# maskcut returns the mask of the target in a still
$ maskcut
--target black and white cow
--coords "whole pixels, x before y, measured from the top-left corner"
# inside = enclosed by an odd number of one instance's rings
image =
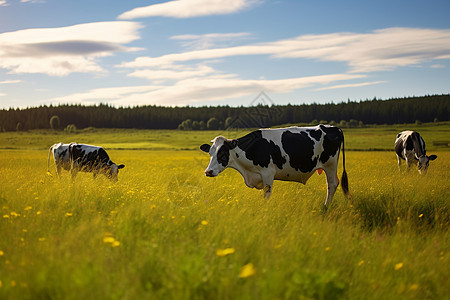
[[[103,174],[113,181],[118,181],[118,171],[126,166],[122,165],[124,164],[118,165],[112,162],[103,147],[74,143],[67,144],[59,143],[51,146],[49,150],[48,161],[48,166],[49,168],[50,153],[52,153],[55,161],[57,175],[60,177],[62,169],[69,171],[74,179],[79,171],[88,172],[93,172],[94,178],[99,174]]]
[[[407,170],[409,171],[410,167],[413,163],[417,164],[419,173],[425,175],[427,172],[430,160],[434,160],[438,157],[436,155],[426,156],[425,143],[423,139],[418,132],[412,131],[404,131],[397,134],[395,142],[395,149],[397,157],[399,170],[401,170],[401,161],[402,159],[406,160]]]
[[[230,139],[220,136],[211,141],[212,145],[206,144],[200,145],[201,150],[210,154],[210,162],[204,174],[209,177],[214,177],[224,170],[229,167],[238,171],[242,176],[246,185],[251,188],[264,189],[266,199],[270,197],[274,180],[293,181],[305,184],[317,169],[319,173],[324,170],[326,175],[328,190],[325,205],[330,205],[338,185],[337,169],[340,150],[342,143],[343,163],[344,170],[341,178],[344,194],[348,196],[348,180],[345,168],[344,137],[342,130],[333,126],[319,125],[315,127],[294,127],[275,129],[262,129],[254,131],[243,137],[236,139]]]

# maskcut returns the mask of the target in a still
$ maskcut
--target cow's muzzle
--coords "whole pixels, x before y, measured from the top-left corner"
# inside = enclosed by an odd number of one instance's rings
[[[206,176],[209,177],[214,177],[213,170],[206,170],[205,173]]]

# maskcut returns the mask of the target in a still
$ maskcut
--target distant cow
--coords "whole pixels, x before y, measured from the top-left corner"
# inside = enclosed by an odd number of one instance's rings
[[[328,189],[325,206],[330,205],[331,201],[339,183],[337,172],[339,154],[342,143],[343,162],[342,187],[345,195],[348,195],[348,181],[345,167],[344,136],[342,130],[332,126],[319,125],[315,127],[294,127],[275,129],[262,129],[252,132],[245,136],[237,139],[229,139],[219,136],[212,140],[212,145],[206,144],[200,145],[201,150],[210,154],[210,162],[204,174],[209,177],[214,177],[224,170],[229,167],[238,171],[242,176],[246,185],[251,188],[264,189],[266,199],[270,197],[274,180],[293,181],[305,184],[315,171],[325,171]]]
[[[61,169],[63,169],[71,172],[72,178],[76,177],[78,171],[89,172],[93,172],[94,178],[99,174],[103,174],[113,181],[118,181],[118,171],[126,166],[122,165],[124,164],[118,165],[112,162],[109,157],[104,148],[97,146],[73,143],[67,144],[60,143],[50,146],[48,158],[48,166],[49,168],[50,153],[52,153],[55,161],[57,175],[60,177],[61,173]]]
[[[401,165],[401,161],[402,159],[406,160],[407,170],[409,171],[410,167],[413,163],[417,163],[419,173],[425,175],[427,172],[430,160],[434,160],[438,157],[436,155],[426,156],[425,143],[423,139],[418,132],[412,131],[404,131],[397,134],[395,142],[395,149],[397,157],[399,169],[400,171]]]

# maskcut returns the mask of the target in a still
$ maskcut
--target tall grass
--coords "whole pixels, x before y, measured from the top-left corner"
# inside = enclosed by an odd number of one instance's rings
[[[203,172],[208,163],[208,155],[199,151],[108,151],[112,159],[127,166],[119,174],[119,183],[113,184],[103,177],[94,180],[91,174],[80,173],[74,182],[66,172],[61,180],[46,174],[46,150],[0,150],[0,299],[7,299],[228,299],[445,299],[449,293],[449,195],[450,152],[439,151],[426,176],[421,176],[414,170],[407,174],[398,173],[394,152],[348,152],[346,159],[352,198],[344,199],[339,187],[330,209],[322,210],[326,195],[326,176],[314,175],[306,185],[276,181],[270,200],[264,199],[260,191],[247,188],[239,174],[233,170],[227,170],[216,178],[205,178]]]

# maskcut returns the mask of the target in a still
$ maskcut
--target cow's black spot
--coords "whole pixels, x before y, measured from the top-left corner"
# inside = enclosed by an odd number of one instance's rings
[[[237,154],[236,152],[236,157],[239,158],[238,152]]]
[[[298,171],[305,173],[311,172],[317,164],[318,156],[314,157],[314,141],[310,138],[306,132],[294,133],[290,131],[285,131],[282,135],[282,143],[284,151],[289,155],[289,162],[291,167]]]
[[[286,159],[281,155],[281,151],[280,147],[276,145],[273,141],[269,141],[263,138],[261,130],[258,130],[236,140],[238,147],[244,151],[246,158],[252,161],[255,166],[258,165],[266,168],[269,166],[271,159],[276,166],[281,170],[286,161]]]
[[[412,139],[411,136],[408,136],[406,140],[406,150],[413,150],[414,148],[414,144]]]
[[[60,153],[59,154],[59,158],[60,158],[64,157],[68,149],[66,149]]]
[[[321,125],[320,127],[323,132],[324,132],[323,149],[324,149],[320,157],[320,161],[323,163],[327,162],[330,157],[336,155],[340,148],[340,146],[343,140],[343,134],[341,130],[339,128],[335,127],[328,127]]]
[[[226,141],[225,141],[223,145],[219,147],[217,154],[217,160],[221,165],[225,167],[228,165],[229,161],[229,151],[235,147],[234,143]]]
[[[425,143],[419,133],[414,131],[411,135],[411,137],[413,144],[414,151],[417,157],[420,157],[426,155],[425,144]]]
[[[71,149],[71,155],[72,161],[78,163],[81,170],[88,171],[103,169],[112,164],[108,155],[103,148],[99,148],[93,151],[87,152],[84,150],[82,145],[74,145]]]
[[[307,130],[310,136],[314,138],[316,141],[320,141],[320,139],[322,135],[322,131],[319,129],[315,129],[317,130]]]

